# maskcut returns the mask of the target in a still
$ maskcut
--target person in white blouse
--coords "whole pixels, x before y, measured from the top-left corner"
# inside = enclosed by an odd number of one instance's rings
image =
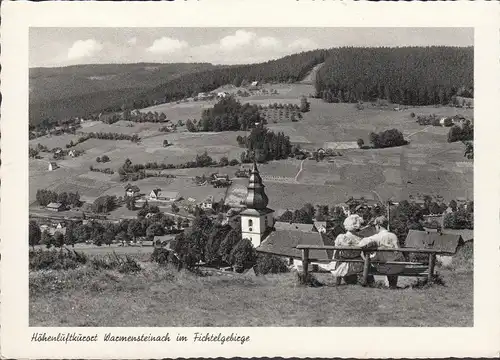
[[[341,284],[342,279],[349,284],[355,284],[357,281],[357,275],[363,271],[363,263],[346,262],[342,262],[342,259],[349,259],[360,258],[361,254],[359,250],[335,250],[333,256],[333,261],[330,266],[334,269],[330,271],[336,279],[337,286]],[[335,246],[348,246],[357,247],[361,238],[357,234],[363,223],[363,218],[358,215],[354,214],[348,216],[343,223],[346,233],[338,235],[335,241]]]
[[[384,216],[375,217],[374,223],[377,233],[374,235],[361,239],[357,246],[367,249],[372,248],[392,248],[396,249],[399,248],[398,238],[395,234],[387,230],[388,224],[388,219]],[[389,265],[381,263],[383,264],[373,264],[378,272],[386,274],[390,288],[397,288],[398,275],[394,275],[399,273],[404,269],[404,265]],[[401,253],[396,251],[394,252],[379,252],[375,251],[370,256],[371,260],[384,262],[391,261],[401,261],[403,257]]]

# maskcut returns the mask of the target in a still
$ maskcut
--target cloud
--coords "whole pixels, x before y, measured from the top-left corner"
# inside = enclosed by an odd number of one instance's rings
[[[278,39],[274,37],[260,37],[262,38],[258,38],[256,42],[256,46],[262,48],[272,48],[279,49],[282,45],[281,41]]]
[[[251,44],[251,43],[256,37],[255,33],[243,30],[236,30],[235,34],[227,36],[221,39],[219,43],[222,50],[232,50],[247,45]]]
[[[136,45],[137,43],[137,37],[133,37],[131,38],[126,42],[130,45]]]
[[[71,60],[79,59],[92,56],[100,52],[103,48],[102,44],[93,39],[89,39],[85,40],[79,40],[73,43],[73,45],[69,48],[67,56],[68,59]]]
[[[161,37],[163,38],[156,39],[151,46],[147,48],[147,51],[152,53],[159,54],[171,54],[188,47],[188,42],[168,37]]]
[[[288,45],[289,50],[308,50],[317,49],[319,46],[313,41],[309,39],[305,39],[304,38],[300,39],[297,39]]]

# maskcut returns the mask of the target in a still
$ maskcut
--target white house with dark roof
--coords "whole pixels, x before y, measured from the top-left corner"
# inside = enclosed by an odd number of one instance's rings
[[[56,202],[51,202],[53,203],[49,203],[46,207],[47,210],[54,211],[58,212],[63,210],[64,209],[63,204]]]
[[[152,190],[149,196],[150,200],[155,201],[160,201],[173,202],[178,201],[180,197],[178,192],[168,191],[161,191],[161,189],[155,189],[153,190]]]
[[[48,170],[51,171],[56,170],[58,167],[59,169],[59,167],[56,162],[49,162]]]

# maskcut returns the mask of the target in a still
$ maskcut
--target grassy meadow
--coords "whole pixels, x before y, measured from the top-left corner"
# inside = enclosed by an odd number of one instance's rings
[[[160,266],[148,261],[148,253],[135,254],[143,270],[134,274],[124,274],[109,270],[95,270],[86,266],[71,270],[61,271],[50,270],[30,272],[30,326],[271,326],[456,326],[473,326],[473,299],[472,244],[468,244],[456,254],[450,268],[436,268],[445,285],[415,286],[415,280],[400,278],[400,290],[390,290],[384,287],[362,287],[358,285],[335,285],[332,277],[328,274],[316,274],[317,279],[325,286],[316,288],[299,285],[295,272],[258,276],[247,274],[221,273],[201,277],[191,273]]]

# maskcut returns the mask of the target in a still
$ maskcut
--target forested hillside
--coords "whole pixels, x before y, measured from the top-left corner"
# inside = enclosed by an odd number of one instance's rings
[[[447,104],[455,94],[473,98],[473,48],[441,47],[408,47],[404,48],[340,48],[330,50],[329,56],[322,67],[318,70],[315,84],[317,96],[329,101],[352,102],[362,100],[366,101],[379,98],[386,99],[394,103],[409,105]]]
[[[214,68],[210,63],[176,63],[168,64],[146,63],[137,63],[135,64],[97,64],[79,65],[55,68],[31,68],[29,72],[30,84],[30,102],[50,101],[54,100],[97,92],[128,88],[152,88],[176,77],[189,73]]]
[[[238,87],[244,82],[256,80],[268,82],[293,82],[301,79],[316,65],[324,61],[328,57],[329,50],[315,50],[291,55],[275,60],[269,61],[264,63],[238,66],[234,66],[205,71],[180,77],[159,86],[153,90],[143,94],[140,98],[133,101],[133,108],[140,107],[146,104],[146,106],[155,101],[169,102],[192,96],[197,93],[211,91],[225,84],[233,84]]]

